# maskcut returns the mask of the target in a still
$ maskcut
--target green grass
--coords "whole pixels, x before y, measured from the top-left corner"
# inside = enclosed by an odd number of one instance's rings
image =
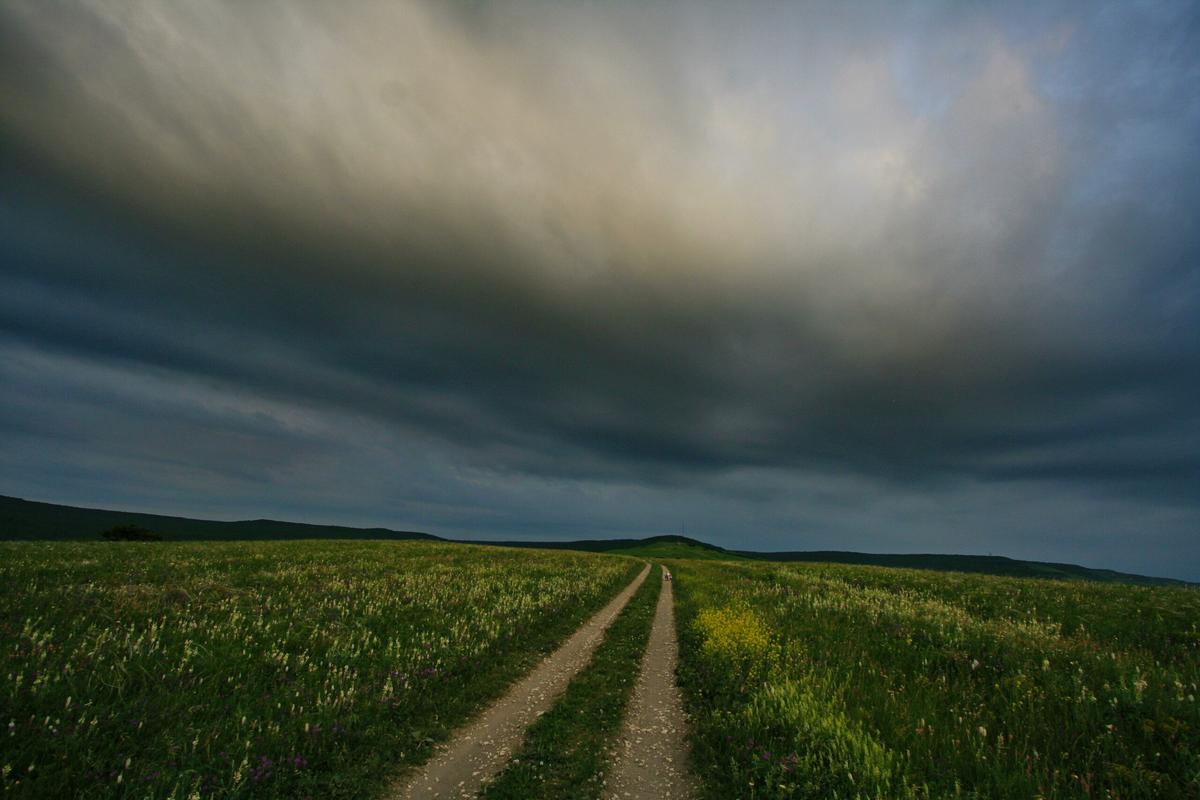
[[[1163,798],[1200,797],[1200,593],[1194,589],[1020,579],[870,567],[681,561],[673,564],[681,644],[681,681],[692,718],[694,758],[707,798]]]
[[[348,542],[236,543],[0,543],[0,647],[5,663],[5,683],[0,687],[2,792],[13,798],[220,798],[358,798],[375,796],[404,766],[423,762],[436,742],[532,666],[632,579],[641,564],[614,557],[422,543]]]
[[[0,543],[0,650],[6,666],[0,688],[0,785],[7,796],[23,798],[353,798],[378,796],[406,768],[426,760],[433,746],[557,645],[636,573],[641,562],[613,555],[416,542]],[[693,726],[693,758],[707,798],[1006,798],[1168,800],[1200,797],[1200,592],[1193,588],[998,577],[867,566],[789,564],[736,560],[712,550],[707,560],[667,558],[675,574],[681,681]],[[560,702],[531,729],[525,752],[489,789],[488,797],[593,797],[599,792],[606,758],[641,662],[660,582],[649,579],[610,629],[592,664],[576,678]],[[687,541],[662,540],[613,552],[694,553]]]
[[[618,731],[638,674],[649,636],[661,587],[659,569],[654,569],[607,632],[588,666],[575,677],[562,697],[529,730],[524,744],[504,771],[480,795],[488,800],[555,800],[568,797],[577,800],[600,797],[610,749]]]

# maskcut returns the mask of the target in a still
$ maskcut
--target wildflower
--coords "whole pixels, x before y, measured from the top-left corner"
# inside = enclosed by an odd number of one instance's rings
[[[983,726],[979,726],[977,729],[978,734],[982,737],[986,738],[987,734],[987,729]]]

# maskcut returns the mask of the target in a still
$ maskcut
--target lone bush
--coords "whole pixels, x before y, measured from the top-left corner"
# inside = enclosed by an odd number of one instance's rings
[[[159,534],[134,524],[125,524],[116,526],[101,533],[101,537],[109,541],[160,541],[164,538]]]

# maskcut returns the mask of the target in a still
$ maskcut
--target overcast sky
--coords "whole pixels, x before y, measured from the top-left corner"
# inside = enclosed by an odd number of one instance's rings
[[[0,493],[48,501],[218,518],[270,517],[423,530],[472,538],[582,538],[678,532],[734,548],[998,553],[1200,580],[1200,8],[1196,3],[1004,3],[236,2],[6,0],[0,7]]]

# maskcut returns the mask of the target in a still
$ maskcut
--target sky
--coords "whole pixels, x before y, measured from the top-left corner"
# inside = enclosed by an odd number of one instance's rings
[[[0,494],[61,503],[225,519],[266,517],[418,530],[473,539],[567,539],[685,532],[721,546],[766,550],[989,553],[1200,580],[1200,5],[1188,2],[987,3],[421,2],[7,0],[0,8]]]

